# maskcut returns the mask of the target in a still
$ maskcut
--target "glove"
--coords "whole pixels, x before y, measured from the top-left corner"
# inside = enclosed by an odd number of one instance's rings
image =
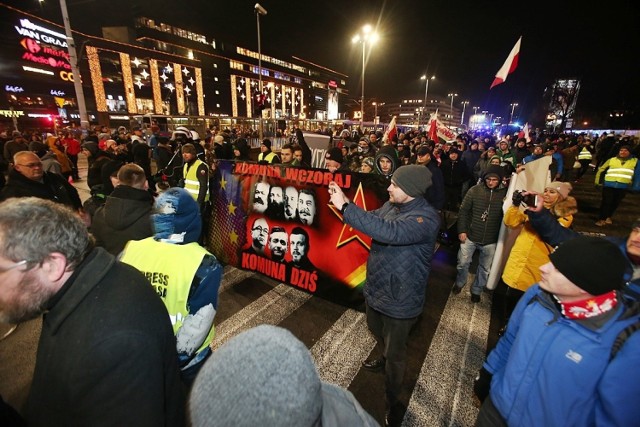
[[[523,201],[524,197],[520,191],[514,191],[513,195],[512,196],[512,202],[514,206],[520,206]]]
[[[492,374],[483,367],[479,372],[477,376],[474,381],[473,390],[474,388],[474,393],[479,400],[483,402],[489,394],[492,377]]]

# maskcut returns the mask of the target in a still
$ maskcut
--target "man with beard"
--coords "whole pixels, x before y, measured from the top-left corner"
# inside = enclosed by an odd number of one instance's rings
[[[284,215],[285,219],[290,220],[294,220],[297,216],[298,194],[298,190],[294,187],[290,186],[285,189],[284,210]]]
[[[308,255],[310,248],[309,235],[302,227],[295,227],[292,231],[289,240],[290,251],[292,258],[290,265],[297,268],[305,270],[310,272],[316,270],[316,268],[311,262],[308,257]]]
[[[286,230],[282,227],[274,227],[271,231],[269,238],[269,249],[271,253],[271,259],[279,262],[283,262],[287,251],[288,236]]]
[[[255,184],[253,206],[253,210],[258,213],[264,213],[267,208],[267,198],[270,190],[270,186],[267,182],[260,181]]]
[[[257,218],[254,222],[251,229],[251,234],[252,242],[250,247],[247,252],[260,255],[264,255],[265,247],[267,243],[267,238],[269,234],[269,226],[267,222],[264,218]]]
[[[298,216],[301,223],[305,225],[312,225],[315,217],[316,211],[315,200],[315,196],[312,190],[307,189],[303,189],[299,191],[298,200]]]
[[[101,248],[96,248],[85,224],[69,209],[51,201],[35,198],[19,198],[0,203],[0,322],[17,323],[38,317],[45,313],[35,361],[35,370],[24,413],[28,425],[170,425],[180,426],[185,424],[184,396],[178,370],[175,339],[166,308],[144,276],[134,268],[121,263]]]
[[[284,204],[283,191],[282,187],[276,186],[271,186],[269,190],[268,197],[268,206],[264,214],[271,218],[280,220],[284,219]]]

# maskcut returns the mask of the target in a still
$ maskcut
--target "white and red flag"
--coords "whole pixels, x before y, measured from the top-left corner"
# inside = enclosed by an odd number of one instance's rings
[[[504,63],[497,73],[493,82],[490,88],[491,89],[495,86],[502,83],[506,80],[508,75],[514,72],[518,65],[519,54],[522,37],[522,35],[518,40]]]
[[[439,139],[443,139],[445,141],[453,141],[456,137],[456,133],[441,122],[437,117],[438,113],[436,109],[436,112],[430,116],[429,138],[437,143]]]
[[[396,121],[396,116],[393,116],[392,120],[391,120],[385,133],[382,140],[384,144],[385,143],[390,140],[397,134]]]

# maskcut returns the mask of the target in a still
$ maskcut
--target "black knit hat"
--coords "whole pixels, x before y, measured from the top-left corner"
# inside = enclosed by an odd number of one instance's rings
[[[602,238],[596,237],[579,236],[563,243],[555,251],[549,255],[551,261],[556,268],[575,285],[592,295],[597,296],[623,287],[625,274],[629,266],[625,257],[617,246],[611,242]]]
[[[343,153],[342,155],[342,150],[338,147],[333,147],[327,152],[325,156],[326,160],[333,160],[341,164],[344,160]]]
[[[269,149],[271,149],[272,142],[268,139],[265,138],[262,142],[262,145],[266,146]]]
[[[427,167],[419,165],[408,165],[400,167],[396,170],[391,179],[392,182],[403,190],[408,196],[415,197],[422,196],[431,185],[432,183],[432,175]]]
[[[484,174],[483,175],[483,179],[485,179],[489,177],[490,176],[496,176],[501,182],[504,177],[504,170],[501,166],[495,165],[490,165],[486,170]]]

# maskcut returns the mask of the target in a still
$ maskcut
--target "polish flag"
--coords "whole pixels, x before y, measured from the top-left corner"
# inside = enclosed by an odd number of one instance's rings
[[[389,141],[397,134],[396,121],[396,116],[393,116],[392,120],[391,120],[385,133],[382,140],[384,144],[385,143]]]
[[[511,74],[517,68],[520,48],[522,36],[521,36],[516,43],[505,62],[497,73],[493,82],[490,88],[491,89],[495,86],[504,82],[507,78],[508,74]]]
[[[438,134],[437,113],[437,109],[436,112],[431,116],[430,121],[429,135],[429,139],[435,142],[438,142]]]

